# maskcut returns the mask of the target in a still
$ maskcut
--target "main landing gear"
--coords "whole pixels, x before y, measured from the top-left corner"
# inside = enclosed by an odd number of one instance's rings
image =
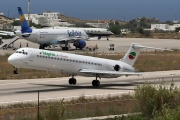
[[[95,75],[96,79],[92,81],[92,86],[100,86],[100,81],[98,80],[97,79],[98,76],[100,79],[100,76],[96,75],[96,77]],[[69,79],[69,84],[71,85],[75,85],[77,82],[75,78],[74,77],[73,75],[72,78]]]
[[[46,44],[40,44],[39,49],[45,49],[45,47],[49,46]]]
[[[70,47],[67,40],[66,42],[65,40],[65,42],[64,46],[60,46],[62,47],[62,50],[68,50]]]
[[[109,37],[107,35],[107,40],[109,40]]]
[[[93,86],[100,86],[100,82],[101,81],[97,80],[97,77],[101,78],[97,75],[96,76],[96,80],[93,80],[92,83]]]
[[[73,75],[72,78],[69,79],[69,84],[72,85],[70,84],[75,85],[77,81],[76,80]]]
[[[16,67],[15,68],[13,72],[14,74],[18,74],[18,71]]]

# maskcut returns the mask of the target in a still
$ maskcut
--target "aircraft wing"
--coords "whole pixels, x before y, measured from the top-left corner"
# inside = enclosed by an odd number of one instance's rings
[[[110,71],[102,70],[88,69],[82,69],[78,72],[90,74],[95,74],[106,75],[104,74],[109,75],[121,75],[119,76],[126,75],[124,76],[138,75],[136,76],[142,75],[142,73],[134,72],[124,72]]]
[[[66,38],[62,38],[57,41],[61,41],[59,42],[63,41],[68,41],[81,40],[86,40],[90,38],[79,36],[74,36],[76,37]]]
[[[7,36],[7,35],[14,36],[15,35],[14,32],[4,31],[0,31],[0,35],[4,35]]]

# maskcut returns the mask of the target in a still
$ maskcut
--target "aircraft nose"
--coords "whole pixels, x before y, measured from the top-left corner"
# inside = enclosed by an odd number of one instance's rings
[[[12,55],[8,57],[8,62],[13,65],[14,64],[16,59],[15,59],[13,55]]]

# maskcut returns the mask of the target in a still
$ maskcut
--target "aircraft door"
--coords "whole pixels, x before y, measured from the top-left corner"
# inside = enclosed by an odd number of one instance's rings
[[[37,43],[37,40],[41,38],[39,32],[37,31],[36,33],[35,40]]]
[[[105,61],[106,69],[107,70],[111,70],[111,69],[110,65],[106,62]]]
[[[30,49],[28,52],[29,56],[29,61],[33,61],[34,58],[33,53]]]
[[[37,35],[36,34],[38,33],[34,32],[33,33],[32,32],[28,38],[30,41],[35,42],[37,41]]]

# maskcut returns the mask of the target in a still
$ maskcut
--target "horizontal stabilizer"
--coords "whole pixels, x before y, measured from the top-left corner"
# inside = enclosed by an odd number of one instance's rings
[[[11,36],[15,36],[14,32],[4,31],[0,31],[0,35],[6,35],[4,36],[10,35]]]
[[[160,48],[151,47],[143,46],[139,44],[135,44],[137,43],[133,44],[133,48],[135,49],[142,48],[151,49],[160,50],[171,51],[173,50]]]

